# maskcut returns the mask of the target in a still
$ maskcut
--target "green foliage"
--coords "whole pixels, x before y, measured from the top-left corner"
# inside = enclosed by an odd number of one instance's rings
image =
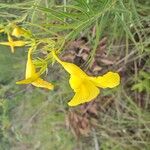
[[[0,56],[1,63],[0,64],[0,83],[3,84],[8,84],[13,80],[11,79],[16,79],[16,75],[17,77],[20,73],[20,71],[24,72],[23,68],[21,71],[22,66],[26,65],[25,64],[25,56],[24,58],[25,51],[22,47],[22,49],[16,49],[16,53],[15,57],[11,52],[10,54],[10,48],[2,47],[1,45],[1,52],[2,54]]]
[[[8,148],[9,150],[9,145],[10,147],[8,140],[8,135],[9,137],[8,132],[8,131],[10,127],[10,123],[11,125],[8,111],[8,101],[5,99],[0,99],[0,141],[1,149],[7,150]]]
[[[63,150],[82,149],[91,150],[98,145],[101,149],[107,150],[111,149],[116,150],[120,150],[124,149],[129,150],[149,150],[150,132],[149,119],[150,77],[149,71],[150,61],[150,53],[149,44],[150,40],[149,33],[149,23],[150,1],[146,0],[131,1],[119,0],[77,0],[73,1],[39,0],[18,1],[4,0],[0,2],[0,24],[6,24],[11,21],[17,23],[23,27],[33,31],[34,35],[39,38],[51,38],[55,37],[56,44],[58,49],[63,50],[68,41],[72,41],[77,38],[83,36],[87,37],[92,50],[91,55],[93,59],[99,44],[99,40],[105,36],[108,38],[108,46],[105,53],[107,57],[111,56],[116,60],[112,66],[104,66],[104,69],[112,68],[121,71],[122,77],[122,85],[116,89],[101,92],[100,101],[104,99],[105,103],[113,101],[111,106],[107,108],[101,105],[100,117],[95,128],[95,135],[91,134],[88,141],[81,139],[78,143],[71,133],[65,126],[65,117],[68,107],[65,100],[70,98],[72,94],[66,78],[66,74],[61,69],[57,67],[50,68],[48,76],[51,81],[55,81],[56,87],[57,94],[54,92],[49,92],[38,89],[34,89],[29,86],[15,86],[15,81],[24,76],[24,71],[26,56],[26,49],[17,49],[15,55],[11,54],[9,48],[1,47],[0,60],[0,96],[1,100],[0,107],[0,143],[2,150],[17,149],[38,149],[42,150],[49,149]],[[43,63],[43,59],[38,59],[34,62],[40,67]],[[0,35],[0,40],[5,39],[4,35]],[[142,103],[146,103],[146,107],[142,107]],[[56,80],[61,77],[61,82]],[[92,33],[95,27],[95,34]],[[60,90],[57,89],[59,84]],[[92,61],[90,59],[87,64]],[[64,75],[60,77],[60,73]]]
[[[150,90],[150,73],[148,72],[140,71],[137,81],[138,82],[134,84],[132,88],[134,90],[138,90],[140,92],[146,91],[149,92]]]

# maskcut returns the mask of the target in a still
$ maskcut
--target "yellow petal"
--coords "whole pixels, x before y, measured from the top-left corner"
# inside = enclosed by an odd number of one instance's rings
[[[3,45],[10,46],[10,43],[8,42],[0,42],[0,45]]]
[[[17,27],[13,29],[12,34],[12,35],[16,37],[20,37],[20,33],[18,27]]]
[[[31,55],[32,49],[31,47],[28,52],[28,56],[26,65],[26,69],[25,80],[22,80],[15,83],[18,84],[27,84],[31,83],[37,79],[37,77],[38,79],[40,75],[38,74],[40,73],[36,73],[36,69],[32,61]]]
[[[26,43],[23,41],[13,41],[12,45],[15,47],[20,47],[25,45]]]
[[[118,73],[110,72],[106,73],[105,75],[97,77],[89,77],[91,81],[93,81],[94,84],[99,87],[104,88],[113,88],[119,85],[120,83],[120,77]]]
[[[39,75],[38,74],[34,74],[32,77],[19,81],[16,82],[16,84],[29,84],[33,82],[39,78]]]
[[[48,82],[43,80],[43,79],[37,77],[39,76],[35,76],[24,80],[22,80],[15,83],[17,84],[31,84],[37,87],[46,88],[47,89],[51,89],[51,90],[55,87],[50,83]]]
[[[14,45],[9,42],[0,42],[1,45],[10,46],[11,48],[11,52],[14,53]]]
[[[72,63],[63,62],[62,65],[67,72],[72,75],[83,77],[87,76],[85,72],[80,69],[79,67]]]
[[[25,34],[26,30],[24,30],[24,29],[17,26],[17,27],[14,28],[12,32],[12,35],[16,37],[19,37]]]
[[[26,67],[26,73],[25,77],[26,79],[31,77],[36,73],[36,69],[32,61],[31,54],[32,48],[30,48],[28,52],[28,55]]]
[[[75,64],[62,61],[58,58],[54,51],[52,51],[53,56],[64,68],[69,74],[77,76],[83,77],[87,76],[85,72],[77,66]]]
[[[22,36],[27,38],[31,37],[31,35],[30,31],[27,30],[18,26],[17,26],[13,29],[12,34],[12,35],[18,38]]]
[[[44,88],[51,90],[55,87],[50,83],[46,81],[42,80],[44,79],[39,78],[33,82],[32,85],[33,85],[37,87]]]
[[[9,34],[8,37],[8,42],[0,42],[1,46],[2,45],[10,46],[11,48],[12,53],[14,53],[14,47],[20,47],[25,45],[26,43],[23,41],[13,41],[13,40]]]
[[[74,76],[72,74],[69,80],[69,83],[72,89],[76,92],[79,88],[83,81],[83,79],[77,76]]]
[[[10,42],[8,42],[10,46],[16,47],[20,47],[25,45],[26,43],[25,42],[20,40],[18,41],[13,41],[12,37],[9,35],[8,36],[8,41]]]
[[[9,46],[11,47],[11,52],[14,53],[15,51],[13,46]]]
[[[97,97],[100,92],[100,90],[91,82],[87,80],[86,80],[83,82],[82,83],[78,89],[77,88],[74,96],[68,104],[70,106],[75,106],[83,103],[88,102],[92,100]]]
[[[31,47],[28,52],[28,57],[26,67],[26,73],[25,78],[27,79],[16,82],[16,84],[30,84],[30,83],[35,86],[38,87],[49,89],[53,89],[55,87],[50,83],[49,82],[42,80],[44,79],[39,78],[40,74],[41,73],[36,73],[36,69],[32,61],[31,55],[32,49],[32,47]]]
[[[0,33],[4,32],[4,29],[0,29]]]

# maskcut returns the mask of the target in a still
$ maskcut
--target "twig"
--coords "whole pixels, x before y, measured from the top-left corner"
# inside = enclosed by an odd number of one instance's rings
[[[94,140],[95,148],[95,150],[100,150],[100,148],[96,134],[95,130],[96,129],[92,128]]]

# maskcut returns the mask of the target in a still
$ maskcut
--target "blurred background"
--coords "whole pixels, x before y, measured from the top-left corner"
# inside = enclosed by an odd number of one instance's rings
[[[24,78],[26,60],[27,58],[27,48],[15,48],[15,53],[11,54],[10,47],[0,45],[0,150],[150,150],[150,66],[150,1],[146,0],[132,0],[128,1],[124,0],[0,0],[0,24],[6,25],[11,22],[15,22],[20,26],[32,31],[35,36],[40,39],[49,38],[56,38],[56,43],[62,46],[62,58],[66,61],[75,63],[83,69],[90,75],[96,76],[104,74],[109,70],[119,72],[121,79],[121,84],[117,87],[113,89],[101,89],[101,94],[94,100],[86,104],[72,108],[67,105],[68,100],[72,97],[73,93],[68,82],[69,76],[57,63],[54,65],[49,65],[47,73],[42,76],[47,80],[53,82],[56,86],[55,91],[49,91],[33,87],[32,85],[16,85],[15,82]],[[7,41],[7,35],[1,32],[0,37],[0,41]],[[41,50],[39,46],[37,53]]]

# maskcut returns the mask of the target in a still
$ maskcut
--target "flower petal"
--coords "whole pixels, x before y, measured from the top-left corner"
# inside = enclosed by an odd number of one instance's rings
[[[69,83],[71,87],[75,92],[79,89],[81,84],[82,84],[83,80],[83,79],[77,76],[71,75],[70,80],[69,78]]]
[[[13,41],[13,46],[16,47],[20,47],[25,45],[26,43],[25,42],[20,40],[21,41]]]
[[[68,104],[70,106],[75,106],[83,103],[88,102],[92,100],[97,97],[97,96],[100,92],[100,90],[91,82],[87,80],[86,80],[83,82],[82,83],[78,89],[76,89],[76,92],[74,96]]]
[[[29,84],[33,82],[38,78],[39,78],[39,75],[38,74],[34,74],[32,77],[19,81],[16,82],[16,84]]]
[[[10,46],[10,43],[8,42],[0,42],[0,45],[3,45]]]
[[[26,43],[25,42],[20,40],[21,41],[13,41],[12,37],[9,35],[8,36],[8,42],[0,42],[1,46],[2,45],[10,46],[11,48],[11,52],[14,53],[14,47],[20,47],[25,45]]]
[[[87,76],[85,72],[77,66],[75,64],[62,61],[58,58],[54,51],[52,51],[53,56],[64,68],[69,74],[77,76],[83,77]]]
[[[1,33],[5,31],[4,29],[0,29],[0,33]]]
[[[93,82],[97,87],[106,88],[113,88],[119,85],[120,83],[120,77],[118,73],[110,72],[106,73],[105,75],[96,77],[89,77],[92,82],[93,80]]]
[[[27,30],[21,27],[17,26],[13,29],[11,36],[12,35],[18,38],[22,36],[26,38],[32,37],[31,36],[31,35],[30,31]]]
[[[51,90],[55,87],[50,83],[46,81],[42,80],[44,79],[39,78],[33,82],[32,85],[36,86],[37,87],[45,88]]]
[[[62,65],[64,68],[69,74],[78,76],[82,77],[86,76],[85,72],[80,69],[79,67],[72,63],[63,62]]]
[[[31,77],[36,73],[36,69],[32,61],[31,54],[32,48],[30,48],[28,52],[28,57],[26,67],[26,73],[25,77],[26,79]]]
[[[12,32],[12,35],[16,37],[19,37],[25,34],[26,30],[22,28],[17,26],[17,27],[14,28]]]
[[[15,51],[14,47],[10,45],[11,51],[13,54]]]

